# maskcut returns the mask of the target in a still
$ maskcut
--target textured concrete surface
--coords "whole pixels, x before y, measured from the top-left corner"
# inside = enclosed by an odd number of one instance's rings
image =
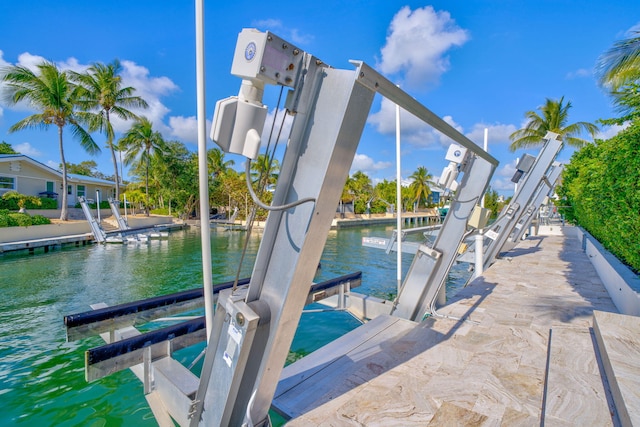
[[[352,371],[344,370],[330,380],[334,386],[332,392],[312,399],[306,398],[298,416],[289,422],[289,426],[436,426],[463,425],[486,426],[521,426],[618,425],[617,417],[612,415],[611,401],[594,344],[592,325],[594,310],[615,313],[616,309],[571,228],[566,227],[563,235],[536,236],[522,242],[439,310],[439,316],[429,319],[359,355]],[[353,362],[356,349],[346,356]]]
[[[611,387],[612,398],[615,403],[620,421],[623,426],[640,426],[640,317],[595,311],[593,320],[594,330],[607,378]]]

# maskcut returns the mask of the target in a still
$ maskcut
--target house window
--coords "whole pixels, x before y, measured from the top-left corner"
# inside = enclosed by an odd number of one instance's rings
[[[85,190],[85,186],[83,185],[77,185],[77,197],[84,197],[86,192]]]
[[[440,202],[440,193],[435,191],[430,194],[431,202],[434,204],[439,204]]]
[[[3,190],[7,191],[10,190],[15,190],[16,188],[16,181],[15,177],[4,176],[0,176],[0,191]]]
[[[50,193],[56,192],[54,190],[54,182],[48,181],[46,183],[46,191]]]
[[[72,185],[68,185],[67,189],[67,193],[68,195],[72,195],[73,194],[72,189]]]

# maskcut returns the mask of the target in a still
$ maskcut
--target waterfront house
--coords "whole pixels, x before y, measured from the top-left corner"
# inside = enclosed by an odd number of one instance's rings
[[[13,190],[26,195],[58,198],[58,206],[62,198],[60,195],[62,191],[62,172],[48,166],[22,154],[0,154],[0,196],[8,191]],[[78,196],[84,196],[90,201],[94,200],[98,192],[101,200],[105,200],[109,197],[115,197],[115,182],[76,174],[67,174],[67,182],[68,206],[75,206]]]

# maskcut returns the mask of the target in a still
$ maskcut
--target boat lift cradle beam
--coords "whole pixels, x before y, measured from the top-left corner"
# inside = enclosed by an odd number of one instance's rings
[[[357,67],[354,71],[329,68],[317,59],[270,33],[261,33],[255,30],[244,30],[239,37],[234,60],[257,61],[263,65],[257,78],[267,82],[294,87],[287,99],[287,108],[294,116],[291,136],[284,157],[278,182],[273,199],[273,205],[285,205],[304,198],[313,198],[315,202],[269,213],[248,290],[222,292],[218,303],[190,425],[245,425],[262,426],[268,423],[268,411],[309,291],[308,287],[320,259],[332,220],[375,94],[381,94],[468,149],[489,169],[494,169],[498,162],[445,122],[363,62],[351,62]],[[290,71],[297,73],[292,79]]]
[[[96,220],[91,212],[86,200],[83,196],[79,196],[78,201],[89,224],[95,239],[99,243],[104,243],[106,240],[106,235],[104,231]]]
[[[103,333],[108,338],[107,344],[88,350],[85,355],[85,377],[87,381],[93,381],[118,371],[168,356],[174,351],[203,341],[207,338],[204,330],[205,316],[196,316],[185,321],[180,318],[176,318],[180,323],[141,334],[132,331],[133,326],[162,318],[168,320],[167,316],[203,308],[204,302],[203,287],[171,294],[113,306],[104,306],[85,312],[65,316],[64,321],[67,331],[67,342]],[[355,272],[318,283],[312,283],[305,305],[336,295],[340,296],[361,285],[362,272]],[[234,281],[213,285],[213,301],[217,301],[218,294],[223,290],[233,288]],[[238,280],[237,285],[247,288],[250,278]],[[131,336],[123,337],[117,331],[126,331]],[[152,357],[147,361],[145,353],[150,350]]]
[[[519,189],[510,204],[505,207],[495,222],[485,230],[484,239],[484,270],[494,263],[498,254],[512,249],[520,240],[532,221],[547,196],[551,196],[559,179],[563,168],[561,164],[555,161],[561,147],[556,134],[551,133],[546,136],[545,143],[534,163],[522,176]],[[397,232],[395,231],[390,239],[380,238],[369,238],[363,239],[363,245],[379,249],[385,249],[387,253],[397,250]],[[400,239],[404,240],[405,236],[413,233],[443,228],[438,225],[402,230]],[[473,245],[469,245],[467,250],[457,257],[457,262],[464,262],[473,263]],[[403,252],[415,254],[419,247],[419,243],[408,242],[403,245]],[[554,142],[547,142],[552,138]]]
[[[467,153],[466,159],[460,166],[464,176],[457,190],[453,201],[432,247],[425,244],[419,246],[394,304],[394,310],[390,313],[395,316],[414,321],[421,321],[426,316],[436,314],[436,303],[444,304],[444,287],[448,274],[456,260],[461,246],[465,238],[469,233],[469,219],[479,203],[488,186],[495,169],[495,165],[472,153]]]
[[[547,176],[554,168],[554,162],[562,147],[562,142],[558,134],[549,131],[545,137],[545,142],[529,171],[522,178],[518,190],[499,218],[485,231],[484,236],[490,240],[484,251],[484,271],[491,266],[502,251],[506,243],[514,231],[521,218],[533,207],[537,191],[548,182]]]
[[[546,175],[542,180],[529,206],[525,211],[515,226],[511,235],[504,244],[499,252],[506,252],[514,248],[523,237],[525,233],[530,227],[533,220],[537,215],[542,205],[552,196],[563,169],[563,165],[558,162],[553,162]]]

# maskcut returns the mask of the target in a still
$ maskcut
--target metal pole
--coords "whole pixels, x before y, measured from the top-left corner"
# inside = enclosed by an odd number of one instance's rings
[[[396,188],[397,195],[396,196],[396,219],[397,265],[397,291],[399,294],[402,283],[402,237],[401,233],[402,225],[402,203],[401,191],[402,187],[401,182],[401,154],[400,143],[401,139],[400,118],[400,106],[396,104],[396,179],[397,183]]]
[[[208,175],[206,129],[205,76],[204,47],[204,0],[196,0],[195,4],[196,18],[196,68],[197,90],[197,113],[198,135],[198,154],[200,198],[200,214],[201,236],[205,313],[207,332],[207,341],[209,340],[214,317],[214,312],[211,254],[209,210]]]
[[[99,189],[96,189],[96,195],[97,213],[97,222],[99,223],[101,222],[100,209],[100,193]]]
[[[481,228],[475,238],[475,261],[474,278],[479,276],[483,274],[484,256],[483,252],[484,246],[484,240],[483,231]],[[488,128],[484,128],[484,151],[487,152],[488,148]],[[484,193],[481,199],[480,206],[484,208],[485,206],[485,197]]]

